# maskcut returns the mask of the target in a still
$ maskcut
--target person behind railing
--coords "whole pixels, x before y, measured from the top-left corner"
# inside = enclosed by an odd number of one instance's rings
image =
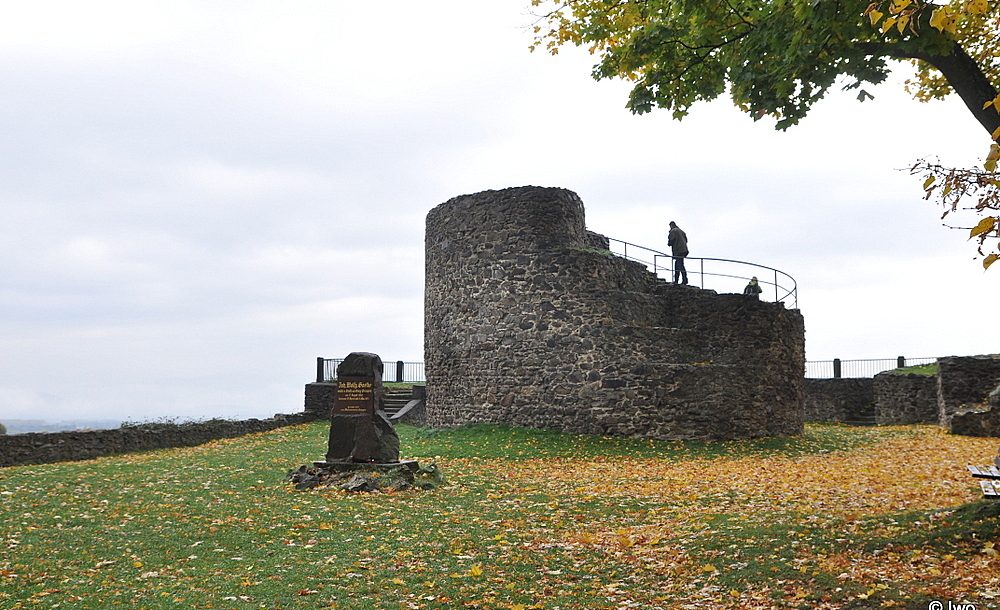
[[[689,254],[686,233],[673,221],[669,222],[668,244],[671,248],[672,257],[674,262],[673,283],[677,285],[679,277],[682,277],[682,284],[688,284],[687,274],[684,263],[684,258]]]
[[[743,294],[751,297],[755,299],[759,300],[759,296],[763,290],[759,285],[758,280],[756,276],[751,278],[748,284],[745,288]]]

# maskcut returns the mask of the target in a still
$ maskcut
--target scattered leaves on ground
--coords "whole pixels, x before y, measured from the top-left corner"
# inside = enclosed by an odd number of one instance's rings
[[[933,599],[991,606],[1000,602],[1000,503],[979,502],[978,486],[965,472],[966,463],[984,463],[997,453],[997,440],[950,436],[931,425],[864,429],[812,424],[801,437],[720,443],[686,443],[588,437],[485,425],[444,432],[401,427],[403,453],[427,463],[436,460],[448,474],[449,484],[434,491],[353,495],[333,488],[300,492],[283,480],[288,469],[325,453],[326,425],[316,423],[194,447],[70,463],[0,469],[0,606],[4,608],[414,608],[551,609],[618,608],[917,608]]]

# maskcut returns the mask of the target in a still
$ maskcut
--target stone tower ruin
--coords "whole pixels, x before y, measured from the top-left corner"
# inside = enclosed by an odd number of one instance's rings
[[[486,422],[586,433],[669,439],[729,439],[801,433],[803,426],[804,326],[801,314],[782,305],[666,283],[641,265],[610,253],[606,237],[585,230],[583,203],[575,193],[564,189],[527,186],[456,197],[432,209],[426,217],[425,358],[428,425],[441,426]]]

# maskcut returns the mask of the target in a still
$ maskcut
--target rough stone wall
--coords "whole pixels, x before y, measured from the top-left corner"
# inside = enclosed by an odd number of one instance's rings
[[[329,420],[330,418],[336,395],[337,382],[319,382],[306,384],[305,389],[305,393],[304,412],[318,419],[322,419]]]
[[[777,304],[664,283],[642,266],[607,252],[607,239],[585,230],[583,202],[572,192],[555,188],[521,187],[457,197],[432,209],[426,220],[425,356],[428,424],[448,427],[473,422],[494,422],[578,432],[670,439],[724,439],[800,433],[803,425],[804,325],[800,313]]]
[[[1000,384],[1000,354],[988,355],[938,358],[939,365],[937,393],[938,423],[948,428],[952,417],[963,404],[978,404],[986,402],[988,394]]]
[[[39,464],[90,459],[109,455],[168,448],[194,446],[218,439],[236,437],[252,433],[271,430],[308,421],[310,417],[304,414],[280,415],[266,419],[252,419],[240,421],[216,420],[179,424],[147,424],[108,430],[62,432],[54,433],[34,433],[0,436],[0,467],[30,464]]]
[[[876,421],[877,425],[896,425],[922,423],[938,423],[937,377],[933,375],[901,374],[888,371],[875,376],[873,382]]]
[[[836,379],[804,379],[804,421],[817,422],[838,422],[862,420],[875,414],[872,378],[838,378]]]
[[[950,432],[955,434],[984,437],[1000,437],[1000,385],[991,392],[985,405],[972,405],[961,408],[953,414],[950,423]],[[1000,457],[997,464],[1000,465]]]

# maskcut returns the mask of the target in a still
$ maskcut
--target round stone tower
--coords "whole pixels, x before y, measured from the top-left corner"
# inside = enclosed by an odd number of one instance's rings
[[[577,432],[665,438],[720,439],[795,433],[802,431],[804,336],[802,316],[779,305],[664,283],[640,264],[616,256],[607,249],[607,239],[586,230],[583,205],[576,193],[560,188],[520,187],[456,197],[428,212],[426,222],[425,351],[428,423],[439,427],[486,421]]]

